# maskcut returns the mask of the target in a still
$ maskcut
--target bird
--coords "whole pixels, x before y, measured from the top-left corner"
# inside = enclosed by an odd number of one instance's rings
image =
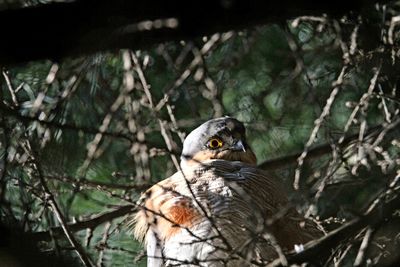
[[[190,133],[184,140],[179,171],[171,176],[157,183],[143,193],[138,202],[138,211],[132,220],[134,236],[138,240],[145,243],[147,254],[147,263],[149,267],[169,266],[208,266],[212,267],[225,266],[259,266],[271,261],[288,250],[303,248],[302,245],[321,236],[322,232],[314,222],[301,216],[290,202],[281,180],[257,167],[257,158],[246,139],[246,130],[244,124],[233,117],[226,116],[206,121]]]

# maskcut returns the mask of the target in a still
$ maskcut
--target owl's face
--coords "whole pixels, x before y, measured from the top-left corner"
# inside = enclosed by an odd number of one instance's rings
[[[234,161],[240,161],[251,164],[256,164],[256,158],[246,141],[245,127],[241,122],[233,118],[227,117],[223,117],[208,121],[191,132],[187,137],[184,142],[183,150],[181,158],[181,166],[191,165],[213,159],[220,159]]]

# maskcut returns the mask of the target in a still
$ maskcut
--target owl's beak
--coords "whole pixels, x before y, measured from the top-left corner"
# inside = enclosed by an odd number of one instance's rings
[[[235,144],[231,146],[231,149],[235,151],[241,151],[246,152],[245,146],[243,142],[241,141],[243,140],[238,140]]]

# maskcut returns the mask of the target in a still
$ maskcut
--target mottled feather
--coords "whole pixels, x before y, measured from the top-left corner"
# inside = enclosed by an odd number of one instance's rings
[[[148,252],[149,258],[162,258],[166,260],[149,260],[149,266],[159,266],[173,264],[185,265],[185,262],[195,261],[201,263],[205,266],[221,266],[225,263],[229,266],[251,266],[249,259],[262,262],[271,260],[277,256],[273,246],[268,238],[268,234],[272,234],[276,239],[277,243],[285,250],[292,250],[295,244],[303,244],[322,234],[311,222],[304,223],[304,219],[290,205],[279,180],[254,166],[237,161],[215,160],[209,160],[196,165],[189,165],[169,178],[155,185],[144,194],[141,201],[142,209],[137,213],[136,218],[135,236],[140,240],[146,239],[148,249],[152,250],[153,256]]]

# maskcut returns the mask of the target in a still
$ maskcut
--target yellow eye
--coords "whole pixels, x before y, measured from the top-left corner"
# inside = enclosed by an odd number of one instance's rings
[[[223,144],[222,140],[221,140],[217,138],[211,138],[208,142],[208,147],[212,149],[214,149],[219,148],[223,146]]]

